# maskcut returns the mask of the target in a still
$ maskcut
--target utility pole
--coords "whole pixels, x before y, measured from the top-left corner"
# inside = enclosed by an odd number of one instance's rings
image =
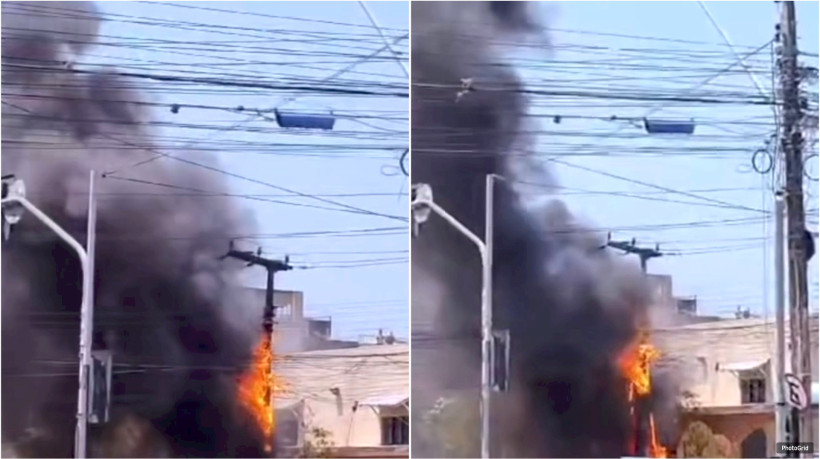
[[[775,417],[775,439],[776,443],[783,443],[787,441],[787,432],[786,425],[789,412],[786,402],[785,382],[786,368],[785,361],[786,357],[785,346],[785,272],[784,225],[785,211],[782,191],[777,190],[775,197],[775,209],[774,216],[775,220],[774,253],[775,272],[776,342],[776,382],[777,394]]]
[[[808,312],[807,255],[805,233],[805,214],[803,194],[803,140],[801,130],[802,113],[801,106],[795,10],[794,1],[781,2],[781,19],[779,27],[780,49],[780,85],[782,104],[780,142],[784,154],[786,175],[785,192],[787,219],[790,336],[791,352],[791,372],[801,380],[804,391],[809,392],[811,385],[811,367]],[[793,408],[791,413],[790,444],[811,439],[809,410]]]
[[[634,238],[630,242],[622,241],[611,241],[611,234],[609,234],[606,246],[618,249],[624,252],[637,255],[639,256],[642,270],[646,275],[647,271],[647,260],[663,256],[664,255],[659,251],[659,247],[656,245],[655,249],[638,247]]]
[[[247,266],[261,266],[266,269],[267,275],[265,305],[263,316],[264,345],[271,357],[270,364],[265,368],[267,385],[264,399],[267,401],[269,410],[274,410],[273,389],[270,384],[273,374],[273,337],[275,318],[274,293],[274,275],[278,272],[291,270],[292,268],[287,257],[283,260],[268,259],[261,256],[261,247],[256,252],[235,250],[232,241],[228,252],[222,258],[232,258],[248,262]],[[272,452],[271,438],[266,438],[266,444],[267,452]]]
[[[651,407],[648,400],[641,396],[637,396],[634,401],[636,416],[635,425],[636,425],[634,442],[636,450],[632,453],[640,457],[650,457],[651,441]],[[611,234],[608,234],[607,243],[603,248],[609,247],[617,249],[629,254],[637,255],[640,259],[641,269],[645,276],[647,273],[647,264],[648,260],[663,256],[657,245],[654,249],[642,247],[638,247],[634,238],[630,241],[611,241]],[[646,326],[649,324],[644,324],[641,326]]]
[[[233,248],[232,242],[228,252],[222,259],[229,257],[247,262],[249,267],[255,265],[264,267],[267,272],[267,277],[265,307],[263,314],[263,325],[264,331],[268,334],[273,334],[275,316],[274,295],[274,275],[278,272],[291,270],[287,256],[285,260],[277,260],[265,258],[261,256],[261,248],[255,253],[252,251],[238,251]]]

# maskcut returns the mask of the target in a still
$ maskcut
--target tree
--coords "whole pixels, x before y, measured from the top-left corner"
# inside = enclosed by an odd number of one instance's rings
[[[328,458],[332,457],[332,449],[334,445],[332,439],[331,433],[326,429],[319,427],[309,427],[306,432],[302,447],[298,456],[301,458]]]
[[[455,398],[453,399],[439,399],[431,410],[425,416],[424,423],[428,436],[438,445],[441,457],[478,457],[480,453],[479,419],[478,404],[474,398]]]
[[[709,427],[704,423],[700,421],[694,421],[688,425],[682,436],[677,448],[677,454],[679,458],[727,458],[736,457],[734,446],[728,438],[722,435],[715,435]]]

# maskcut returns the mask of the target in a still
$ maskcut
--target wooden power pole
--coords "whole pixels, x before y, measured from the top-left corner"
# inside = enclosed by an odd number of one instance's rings
[[[274,295],[275,297],[274,277],[277,272],[292,270],[288,259],[282,260],[271,259],[263,257],[261,248],[255,253],[251,251],[241,251],[235,250],[231,241],[229,250],[222,258],[232,258],[247,262],[247,266],[260,266],[265,268],[267,275],[265,306],[263,312],[263,329],[264,333],[262,347],[270,360],[264,369],[266,384],[264,398],[266,409],[272,414],[274,409],[273,364],[274,358],[273,351],[275,316]],[[272,421],[265,434],[265,449],[267,453],[273,453],[272,434],[273,425]]]
[[[632,454],[641,457],[650,457],[651,449],[651,408],[647,396],[638,396],[634,399],[635,417],[635,424],[634,441],[635,449]],[[637,246],[634,238],[630,241],[613,241],[610,234],[608,234],[606,245],[601,248],[610,247],[621,251],[628,254],[638,255],[642,271],[647,276],[647,261],[654,258],[662,257],[663,255],[658,246],[654,248],[641,247]]]
[[[787,221],[787,243],[790,345],[791,351],[791,372],[803,382],[803,390],[809,393],[811,385],[811,369],[808,306],[807,267],[807,253],[803,183],[804,170],[803,157],[802,117],[796,29],[795,6],[794,1],[786,1],[781,4],[781,18],[779,30],[780,46],[780,60],[781,122],[780,143],[785,163],[785,198]],[[789,443],[811,441],[809,410],[793,408],[790,416]]]

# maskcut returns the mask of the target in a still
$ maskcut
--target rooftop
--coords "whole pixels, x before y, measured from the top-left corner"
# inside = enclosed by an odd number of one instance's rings
[[[662,332],[674,332],[678,331],[682,332],[700,330],[721,330],[760,327],[770,327],[774,328],[775,324],[774,317],[765,318],[759,317],[754,318],[734,319],[727,319],[676,326],[655,328],[655,331]],[[818,324],[818,314],[814,313],[810,317],[811,328],[817,328]],[[788,318],[786,322],[788,325]]]

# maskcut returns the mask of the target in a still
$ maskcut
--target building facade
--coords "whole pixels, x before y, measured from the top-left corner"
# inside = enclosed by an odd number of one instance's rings
[[[670,380],[677,381],[677,392],[685,394],[685,408],[681,425],[681,431],[688,423],[698,420],[705,422],[715,433],[725,435],[735,446],[740,457],[774,457],[775,444],[775,404],[777,391],[775,326],[772,320],[750,319],[724,320],[655,330],[653,340],[661,350],[663,356],[656,366],[656,372],[674,376]],[[817,358],[818,340],[818,319],[816,315],[811,318],[810,326],[812,361],[811,377],[816,389],[818,378]],[[817,404],[816,393],[812,405],[814,423],[810,429],[814,434],[812,441],[817,444]],[[790,366],[790,352],[787,348],[786,367],[788,373]]]
[[[675,296],[673,288],[673,279],[671,275],[655,274],[650,274],[646,276],[650,286],[653,305],[652,311],[654,315],[653,322],[665,326],[674,326],[717,321],[720,317],[699,315],[697,297]]]
[[[332,317],[309,317],[305,315],[304,298],[304,293],[300,291],[275,290],[274,295],[275,316],[276,320],[274,336],[276,352],[286,353],[326,349],[350,348],[358,346],[358,342],[352,341],[333,340],[332,335]],[[264,288],[244,288],[246,303],[252,305],[258,305],[259,311],[259,319],[261,325],[261,311],[264,306],[266,292]]]
[[[275,371],[283,386],[282,393],[276,401],[276,426],[278,448],[285,452],[303,451],[308,447],[316,448],[320,442],[335,457],[409,457],[409,348],[407,344],[384,344],[378,345],[365,345],[355,348],[302,352],[284,355],[279,363],[275,364]]]

